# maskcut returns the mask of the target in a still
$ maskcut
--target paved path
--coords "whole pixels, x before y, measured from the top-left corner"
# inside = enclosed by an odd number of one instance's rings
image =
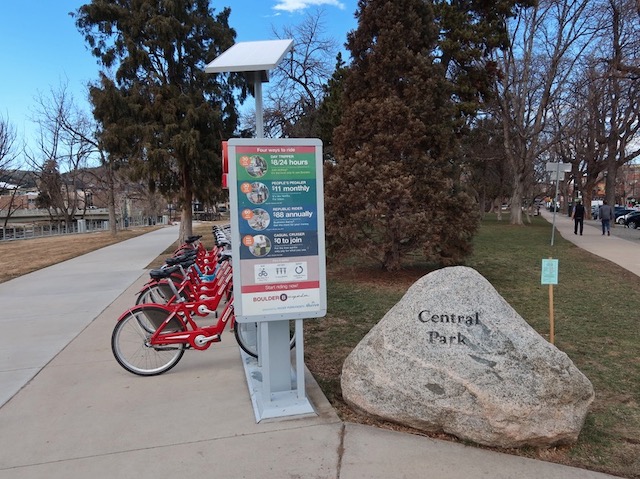
[[[166,227],[155,231],[40,270],[0,284],[0,303],[1,307],[0,324],[0,406],[6,402],[30,380],[129,286],[140,276],[146,266],[178,238],[178,227]]]
[[[631,229],[616,224],[611,230],[611,236],[602,235],[601,225],[600,221],[586,220],[582,236],[574,234],[574,221],[568,216],[558,212],[555,219],[556,230],[562,237],[589,252],[613,262],[639,276],[640,276],[640,229]],[[542,212],[544,218],[551,223],[553,222],[553,213],[546,210]]]
[[[190,350],[175,368],[161,376],[145,378],[126,373],[113,359],[109,341],[116,317],[134,302],[135,293],[147,278],[143,268],[177,237],[176,228],[166,228],[0,285],[2,319],[0,387],[6,402],[0,409],[0,479],[87,479],[195,477],[270,479],[296,478],[349,479],[361,478],[490,479],[604,479],[612,476],[438,440],[340,421],[312,376],[307,373],[307,394],[318,415],[266,421],[256,424],[239,351],[230,334],[204,352]]]

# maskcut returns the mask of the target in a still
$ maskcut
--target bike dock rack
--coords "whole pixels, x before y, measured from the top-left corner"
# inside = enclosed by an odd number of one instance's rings
[[[296,320],[296,347],[293,354],[288,351],[288,344],[283,346],[287,353],[289,364],[288,368],[274,370],[270,367],[263,367],[259,360],[241,351],[244,369],[254,411],[256,422],[268,419],[303,415],[316,414],[312,405],[306,396],[304,355],[302,327],[303,320]],[[295,362],[295,366],[290,365],[292,358]],[[279,374],[280,370],[286,373],[288,369],[288,374]],[[270,341],[265,338],[267,345]],[[286,321],[282,323],[288,326]],[[261,333],[261,337],[265,334]]]

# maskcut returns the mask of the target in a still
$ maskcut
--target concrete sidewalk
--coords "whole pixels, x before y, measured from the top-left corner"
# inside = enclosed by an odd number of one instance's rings
[[[142,269],[177,237],[177,231],[171,227],[75,259],[30,275],[29,281],[14,280],[0,286],[3,307],[2,374],[23,371],[31,379],[0,408],[0,479],[64,478],[69,479],[101,478],[204,477],[229,478],[422,478],[445,479],[494,478],[603,479],[611,476],[414,435],[400,433],[362,425],[341,422],[311,376],[307,374],[307,394],[318,415],[266,421],[256,424],[238,347],[230,333],[206,351],[188,351],[175,369],[156,377],[139,377],[128,373],[114,361],[110,347],[111,332],[119,314],[134,303],[135,293],[148,277]],[[25,320],[23,336],[12,332],[13,340],[5,340],[5,332],[19,327],[20,320]],[[1,380],[2,391],[14,382]],[[6,307],[13,312],[9,320],[4,311]],[[56,293],[42,294],[50,286]]]
[[[640,229],[632,229],[617,225],[611,228],[611,236],[602,235],[601,222],[594,220],[585,220],[584,225],[583,236],[574,234],[574,220],[567,215],[557,211],[555,219],[556,234],[558,233],[564,238],[584,250],[608,260],[639,276],[640,276]],[[546,210],[541,210],[542,215],[549,223],[553,223],[553,213]]]
[[[140,276],[144,268],[176,240],[178,236],[178,227],[166,227],[150,233],[95,251],[0,284],[0,304],[2,308],[0,319],[0,406],[8,400],[35,375],[129,286]]]

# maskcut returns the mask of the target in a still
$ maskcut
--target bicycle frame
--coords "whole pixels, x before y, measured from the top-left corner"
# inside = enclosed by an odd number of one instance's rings
[[[147,312],[155,310],[164,312],[168,314],[161,324],[154,324],[153,319],[147,318],[156,329],[147,340],[149,346],[161,348],[171,345],[185,344],[196,350],[206,350],[212,342],[219,342],[225,328],[228,323],[233,327],[235,326],[235,318],[233,304],[233,297],[231,297],[215,323],[210,326],[199,326],[194,320],[189,303],[176,303],[172,305],[150,304],[142,304],[129,309],[118,318],[118,323],[130,314],[142,311]],[[139,326],[148,333],[152,332],[139,321]],[[174,331],[177,327],[181,331]]]
[[[156,330],[149,340],[151,346],[164,346],[174,344],[188,344],[193,348],[199,350],[207,350],[211,343],[221,341],[221,336],[228,322],[233,328],[235,325],[235,318],[232,299],[225,306],[222,313],[214,325],[205,327],[198,326],[186,307],[180,307],[174,310],[161,327]],[[185,328],[191,328],[191,330],[176,332],[164,332],[166,325],[170,324],[173,318],[177,318]]]

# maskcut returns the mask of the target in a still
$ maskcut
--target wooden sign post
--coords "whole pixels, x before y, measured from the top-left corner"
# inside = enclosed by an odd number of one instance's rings
[[[554,303],[553,294],[553,285],[558,285],[558,259],[542,259],[541,278],[541,284],[549,284],[549,304],[550,326],[550,340],[551,344],[554,344],[555,338]]]

